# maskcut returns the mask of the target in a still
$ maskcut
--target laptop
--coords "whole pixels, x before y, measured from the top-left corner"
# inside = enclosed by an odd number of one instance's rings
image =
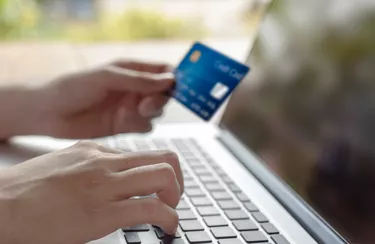
[[[231,244],[260,243],[286,244],[341,243],[375,243],[375,195],[374,191],[375,131],[373,124],[375,116],[375,10],[373,1],[331,1],[330,5],[321,3],[295,4],[291,1],[285,8],[271,8],[260,29],[258,38],[247,61],[252,68],[252,72],[234,93],[225,110],[219,126],[207,123],[157,125],[154,131],[147,135],[121,135],[95,140],[99,143],[126,151],[143,150],[170,149],[178,153],[184,175],[186,190],[177,208],[180,219],[178,233],[173,237],[167,236],[158,228],[147,224],[124,228],[92,243],[97,244],[129,244],[158,243],[189,244],[208,243]],[[10,162],[18,162],[38,154],[68,146],[75,142],[42,137],[20,137],[12,139],[12,146],[1,146],[0,151],[0,162],[4,165]]]

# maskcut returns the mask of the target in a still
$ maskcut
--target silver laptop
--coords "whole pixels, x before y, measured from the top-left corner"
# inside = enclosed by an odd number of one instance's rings
[[[185,179],[186,191],[177,209],[180,219],[180,226],[176,237],[167,236],[159,229],[147,224],[124,228],[102,239],[92,242],[98,244],[149,244],[154,243],[193,244],[208,243],[231,244],[260,243],[286,244],[341,243],[375,243],[375,193],[374,189],[375,157],[374,129],[375,107],[375,51],[374,4],[368,1],[332,1],[330,5],[292,5],[283,9],[272,8],[265,20],[248,61],[252,68],[251,75],[243,82],[230,99],[219,126],[204,123],[158,125],[153,133],[146,136],[138,135],[123,135],[97,140],[105,145],[125,150],[142,150],[171,149],[179,154]],[[1,162],[17,162],[44,152],[67,146],[74,142],[43,138],[20,137],[14,139],[11,147],[3,146],[0,150]]]

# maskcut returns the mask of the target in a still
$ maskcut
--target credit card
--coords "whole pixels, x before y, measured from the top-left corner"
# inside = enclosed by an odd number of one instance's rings
[[[176,85],[172,94],[174,98],[205,121],[209,121],[249,71],[249,67],[234,60],[216,51],[201,43],[196,42],[188,52],[179,65],[175,70],[176,81]]]

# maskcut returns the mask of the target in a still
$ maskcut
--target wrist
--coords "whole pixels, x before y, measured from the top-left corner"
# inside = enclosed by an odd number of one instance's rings
[[[7,87],[0,90],[0,112],[2,115],[0,119],[0,140],[3,140],[13,136],[22,135],[30,135],[37,134],[41,129],[41,109],[43,104],[40,87],[26,86],[18,86],[16,87]]]

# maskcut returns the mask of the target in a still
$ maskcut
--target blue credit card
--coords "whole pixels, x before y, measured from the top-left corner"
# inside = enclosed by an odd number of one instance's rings
[[[207,121],[211,119],[215,113],[230,95],[243,78],[246,76],[250,69],[245,65],[238,62],[206,46],[201,43],[197,42],[192,47],[179,65],[175,70],[176,80],[176,85],[173,93],[173,97],[204,120]]]

